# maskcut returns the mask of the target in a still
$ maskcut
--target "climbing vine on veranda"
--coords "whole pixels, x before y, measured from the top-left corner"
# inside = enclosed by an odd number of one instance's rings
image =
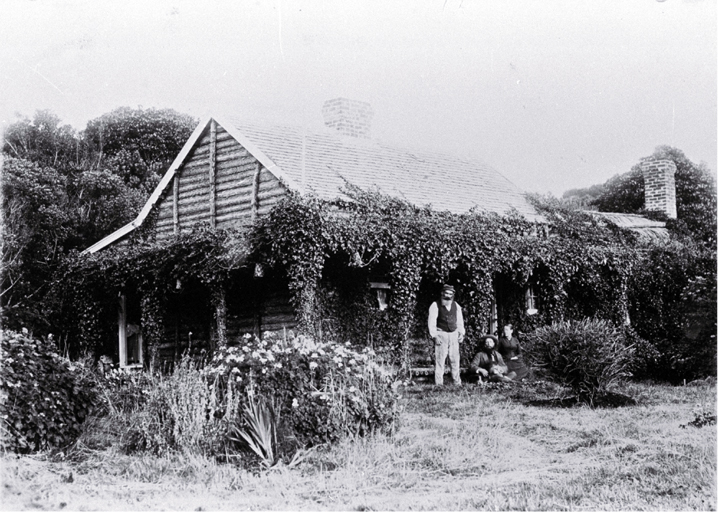
[[[536,225],[517,215],[502,216],[477,212],[454,214],[414,206],[404,201],[379,194],[350,189],[347,193],[351,200],[328,202],[311,197],[290,196],[260,222],[252,237],[252,258],[269,266],[282,268],[286,273],[302,327],[310,332],[317,324],[317,291],[328,258],[339,258],[349,267],[371,267],[388,261],[391,299],[383,324],[385,342],[403,364],[406,358],[406,343],[414,323],[423,320],[414,317],[417,295],[422,279],[438,284],[447,280],[453,270],[462,269],[463,303],[471,335],[480,335],[486,328],[493,291],[493,278],[499,273],[509,274],[517,286],[525,286],[537,270],[541,269],[541,301],[544,306],[543,321],[549,321],[580,312],[619,321],[626,312],[625,286],[638,250],[634,236],[585,213],[548,207],[541,209],[545,221]],[[582,290],[585,308],[567,308],[568,293],[574,289]],[[554,236],[542,235],[548,229]]]
[[[660,244],[643,244],[633,233],[619,228],[601,218],[533,197],[532,202],[543,219],[533,224],[517,214],[500,215],[475,212],[453,214],[420,208],[395,198],[349,188],[346,199],[330,202],[292,193],[248,232],[197,230],[163,245],[152,242],[152,230],[139,230],[127,246],[76,257],[58,278],[76,351],[91,350],[102,342],[101,316],[116,322],[116,296],[127,288],[140,291],[143,329],[151,350],[162,334],[162,311],[179,282],[194,280],[210,290],[209,297],[217,298],[241,268],[245,274],[257,263],[275,275],[285,275],[300,329],[317,337],[326,323],[320,316],[339,315],[333,323],[339,327],[356,325],[351,342],[360,343],[369,338],[406,366],[408,338],[425,336],[425,298],[419,297],[451,278],[460,289],[468,330],[464,351],[470,355],[474,348],[472,342],[487,329],[496,279],[501,276],[519,291],[530,282],[534,282],[541,307],[538,315],[529,316],[520,307],[521,297],[516,295],[515,307],[508,319],[526,331],[558,319],[590,316],[611,319],[616,325],[626,318],[629,298],[646,295],[633,277],[638,269],[651,283],[678,279],[654,270],[646,255],[658,259],[664,251]],[[328,308],[322,301],[340,302],[325,292],[330,271],[364,279],[380,268],[392,287],[387,311],[378,311],[367,282],[352,286],[353,299],[367,300],[357,308],[358,301]],[[354,335],[362,329],[371,331],[371,336]]]
[[[74,339],[71,352],[77,355],[85,351],[95,351],[107,335],[108,327],[117,320],[117,297],[129,290],[138,293],[141,306],[143,335],[151,357],[164,334],[163,313],[169,298],[184,283],[195,281],[210,290],[221,290],[233,272],[245,262],[247,245],[242,234],[238,232],[199,230],[179,236],[169,244],[135,241],[124,247],[113,248],[94,254],[77,255],[69,259],[58,278],[63,297],[64,317],[69,320],[65,329],[69,338]],[[99,319],[105,319],[104,325]]]

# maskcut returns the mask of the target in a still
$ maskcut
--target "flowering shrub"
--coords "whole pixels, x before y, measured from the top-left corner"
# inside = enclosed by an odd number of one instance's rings
[[[389,431],[394,427],[397,416],[396,386],[390,374],[373,361],[374,353],[367,349],[360,353],[340,344],[318,343],[302,337],[285,342],[267,333],[263,341],[249,336],[239,339],[239,345],[218,349],[209,363],[202,369],[188,358],[183,359],[170,374],[113,370],[98,379],[104,406],[98,412],[110,416],[119,433],[118,445],[126,452],[149,452],[159,454],[177,451],[243,459],[242,448],[233,437],[247,427],[247,415],[243,413],[255,398],[276,404],[274,431],[273,459],[296,460],[297,448],[336,440],[349,433],[363,434],[375,430]]]
[[[80,434],[82,423],[88,415],[94,404],[96,393],[90,374],[81,364],[71,362],[59,356],[51,339],[45,340],[32,339],[24,328],[22,333],[2,330],[2,377],[0,381],[0,415],[3,421],[3,438],[8,447],[19,453],[23,453],[67,445]]]
[[[398,411],[396,388],[398,384],[389,372],[375,363],[373,351],[367,348],[360,352],[336,343],[319,343],[302,336],[284,341],[277,336],[267,333],[263,340],[247,335],[240,340],[239,345],[218,348],[205,372],[210,376],[233,387],[238,395],[258,394],[274,398],[280,410],[284,430],[295,436],[299,444],[308,446],[336,440],[347,434],[364,434],[374,430],[390,431],[395,427]]]

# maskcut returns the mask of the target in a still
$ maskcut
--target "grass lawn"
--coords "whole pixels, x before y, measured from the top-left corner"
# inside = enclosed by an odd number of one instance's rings
[[[714,384],[672,387],[666,385],[626,384],[620,391],[636,400],[636,405],[611,408],[566,407],[565,401],[556,400],[561,390],[550,384],[446,387],[441,390],[421,383],[404,389],[402,425],[396,435],[348,440],[330,448],[317,449],[300,468],[254,473],[198,456],[176,455],[171,457],[127,456],[111,450],[95,451],[79,446],[66,457],[4,455],[2,459],[2,509],[143,510],[329,509],[342,510],[430,509],[539,510],[716,510],[716,425],[697,427],[689,424],[701,410],[716,414],[716,389]]]

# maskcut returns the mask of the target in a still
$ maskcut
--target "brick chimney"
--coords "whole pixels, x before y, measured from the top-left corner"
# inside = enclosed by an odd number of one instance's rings
[[[671,160],[658,160],[653,157],[647,157],[642,159],[640,164],[645,184],[645,209],[650,210],[663,212],[670,218],[677,218],[676,201],[675,180],[676,164]]]
[[[371,120],[373,116],[373,111],[369,103],[343,98],[337,98],[326,101],[322,108],[325,126],[336,130],[345,136],[368,139],[370,136]]]

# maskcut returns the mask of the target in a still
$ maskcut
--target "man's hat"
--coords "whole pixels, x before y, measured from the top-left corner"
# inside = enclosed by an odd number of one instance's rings
[[[452,285],[444,284],[442,288],[442,294],[447,291],[450,291],[451,293],[455,293],[455,290],[453,286]]]

